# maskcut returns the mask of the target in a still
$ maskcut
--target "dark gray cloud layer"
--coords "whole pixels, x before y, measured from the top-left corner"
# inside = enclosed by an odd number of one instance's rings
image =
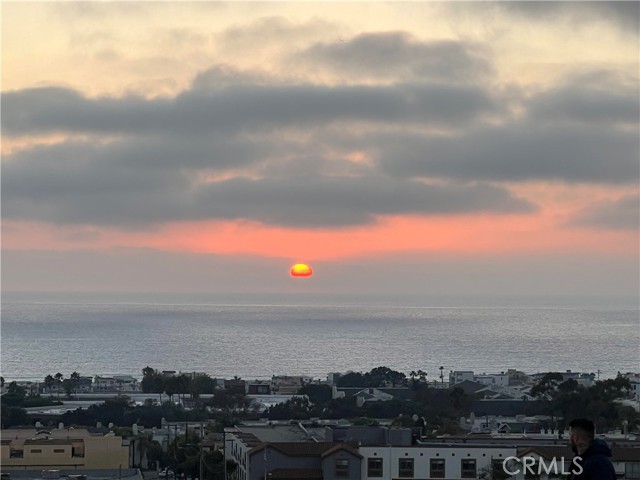
[[[6,218],[66,223],[109,224],[128,228],[168,221],[212,219],[248,219],[269,224],[303,227],[365,225],[381,215],[408,214],[522,213],[535,211],[534,205],[513,195],[499,183],[544,180],[609,184],[637,184],[640,177],[637,84],[599,72],[533,94],[517,89],[492,87],[490,58],[476,46],[460,42],[421,42],[402,32],[371,33],[334,43],[318,43],[295,54],[299,61],[345,75],[376,77],[384,83],[330,86],[299,82],[288,84],[260,72],[242,72],[218,64],[198,75],[188,89],[171,98],[107,97],[90,98],[70,88],[46,87],[4,92],[2,106],[2,134],[8,138],[57,133],[89,135],[95,142],[64,141],[55,145],[32,146],[3,158],[3,213]],[[596,226],[604,211],[582,216],[584,221]],[[364,162],[352,162],[353,154],[363,156]],[[225,174],[213,182],[208,176]],[[630,212],[635,208],[631,202],[624,207]],[[411,78],[398,84],[394,78]]]
[[[594,23],[609,22],[621,28],[628,33],[637,35],[640,27],[640,3],[636,1],[579,1],[574,2],[558,1],[529,1],[497,2],[493,5],[500,9],[530,20],[547,21],[558,21],[558,19],[567,19],[579,26],[588,25]],[[486,3],[484,1],[481,6],[475,8],[485,8]]]
[[[515,198],[504,189],[487,185],[427,185],[413,181],[394,180],[388,177],[361,176],[350,178],[319,176],[253,180],[240,178],[210,183],[192,184],[187,177],[178,171],[170,175],[163,171],[150,171],[151,175],[108,168],[78,168],[77,164],[55,171],[51,168],[43,174],[33,169],[30,179],[22,169],[15,171],[11,165],[3,174],[5,200],[2,207],[5,218],[24,218],[61,223],[87,223],[120,225],[130,227],[168,221],[215,219],[248,219],[269,224],[299,227],[344,226],[372,223],[377,215],[410,213],[417,214],[456,214],[482,212],[507,213],[531,212],[535,208],[526,201]]]
[[[533,119],[541,122],[554,121],[566,121],[604,125],[610,122],[633,125],[637,125],[640,121],[640,104],[637,100],[638,96],[638,86],[632,87],[619,86],[616,90],[611,90],[610,86],[588,87],[572,85],[545,92],[535,96],[530,101],[529,115]],[[637,101],[631,101],[635,97]]]
[[[563,127],[545,126],[538,122],[521,122],[499,127],[480,128],[463,134],[450,137],[436,136],[402,135],[375,139],[383,169],[392,175],[455,178],[465,180],[525,181],[530,180],[560,180],[569,182],[620,183],[636,183],[640,175],[639,155],[640,141],[636,131],[621,131],[604,127]]]
[[[486,78],[492,71],[491,65],[479,52],[479,47],[458,41],[421,42],[404,32],[373,32],[359,35],[351,39],[329,43],[318,43],[294,55],[292,61],[301,61],[310,66],[316,64],[340,73],[353,75],[356,79],[361,75],[372,76],[378,79],[384,78],[407,77],[452,82],[477,82],[482,78]]]
[[[61,88],[40,88],[9,92],[3,96],[2,128],[4,134],[19,135],[53,132],[85,132],[131,134],[162,133],[202,133],[264,128],[269,129],[285,126],[312,125],[338,121],[361,121],[387,123],[429,123],[443,125],[464,124],[482,114],[498,112],[499,106],[489,93],[477,87],[436,84],[406,84],[386,86],[366,86],[328,87],[308,84],[287,87],[273,86],[240,85],[208,91],[194,89],[170,99],[161,98],[148,100],[138,97],[90,99],[73,90]]]

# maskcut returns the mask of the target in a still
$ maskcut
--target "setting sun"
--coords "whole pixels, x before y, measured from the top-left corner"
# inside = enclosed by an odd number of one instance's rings
[[[290,272],[291,276],[296,277],[308,277],[312,275],[312,270],[310,266],[306,264],[300,263],[301,264],[296,264],[291,268]]]

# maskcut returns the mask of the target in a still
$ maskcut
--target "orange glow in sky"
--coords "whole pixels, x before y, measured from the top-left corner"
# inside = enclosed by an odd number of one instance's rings
[[[399,256],[415,259],[415,270],[429,276],[432,258],[447,258],[453,271],[470,260],[491,259],[523,270],[536,257],[574,276],[565,256],[593,265],[593,259],[638,267],[640,193],[638,184],[637,27],[620,16],[620,2],[553,2],[538,10],[516,2],[407,2],[347,2],[339,8],[324,2],[159,2],[87,2],[5,2],[2,18],[3,170],[2,217],[3,291],[34,284],[34,291],[65,288],[102,288],[103,268],[87,258],[154,258],[141,286],[171,290],[156,272],[190,258],[218,261],[243,289],[245,272],[227,266],[261,263],[250,275],[279,276],[286,288],[313,291],[324,281],[347,281],[330,275],[352,263],[383,271]],[[604,279],[599,268],[586,269],[558,286],[584,285],[584,292],[600,292]],[[614,275],[611,290],[633,291],[639,276]],[[34,264],[70,281],[42,283]],[[287,267],[292,278],[313,276],[311,267],[305,261],[322,270],[313,282],[288,282]],[[542,292],[557,275],[542,268],[537,278]],[[219,288],[207,278],[192,277],[194,288]],[[493,264],[486,260],[485,279],[493,278]],[[174,288],[188,288],[177,274]],[[87,265],[84,277],[70,268]],[[385,53],[384,70],[374,59]],[[346,293],[352,285],[330,285]],[[415,282],[416,276],[407,275],[402,284]],[[127,277],[113,268],[114,278]]]

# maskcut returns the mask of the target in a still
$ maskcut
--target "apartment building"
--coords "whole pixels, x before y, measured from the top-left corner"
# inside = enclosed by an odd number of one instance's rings
[[[539,466],[545,467],[534,477],[543,480],[558,479],[571,468],[572,453],[563,439],[512,435],[497,436],[483,435],[419,440],[412,429],[358,426],[332,426],[326,428],[323,438],[311,437],[295,442],[265,442],[263,434],[238,431],[227,434],[227,455],[240,465],[233,478],[237,480],[287,479],[300,478],[321,480],[347,478],[351,480],[440,479],[459,480],[466,479],[491,478],[492,472],[503,471],[505,465],[514,472],[513,479],[535,478],[517,467],[531,461],[536,473]],[[640,441],[626,439],[611,440],[614,466],[619,478],[640,478]]]
[[[51,430],[31,428],[2,429],[0,462],[4,470],[72,469],[110,469],[127,468],[129,464],[129,442],[103,428],[92,428],[82,429],[64,428]]]
[[[140,391],[140,384],[136,378],[130,375],[113,375],[115,376],[107,377],[95,376],[93,386],[93,390],[96,392],[110,392],[125,391],[129,392],[134,391]]]

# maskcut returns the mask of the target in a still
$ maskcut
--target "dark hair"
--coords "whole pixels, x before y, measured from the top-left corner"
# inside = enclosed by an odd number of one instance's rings
[[[595,429],[594,424],[591,420],[584,418],[573,419],[569,424],[569,428],[577,430],[582,433],[589,437],[590,439],[594,439],[595,433]]]

